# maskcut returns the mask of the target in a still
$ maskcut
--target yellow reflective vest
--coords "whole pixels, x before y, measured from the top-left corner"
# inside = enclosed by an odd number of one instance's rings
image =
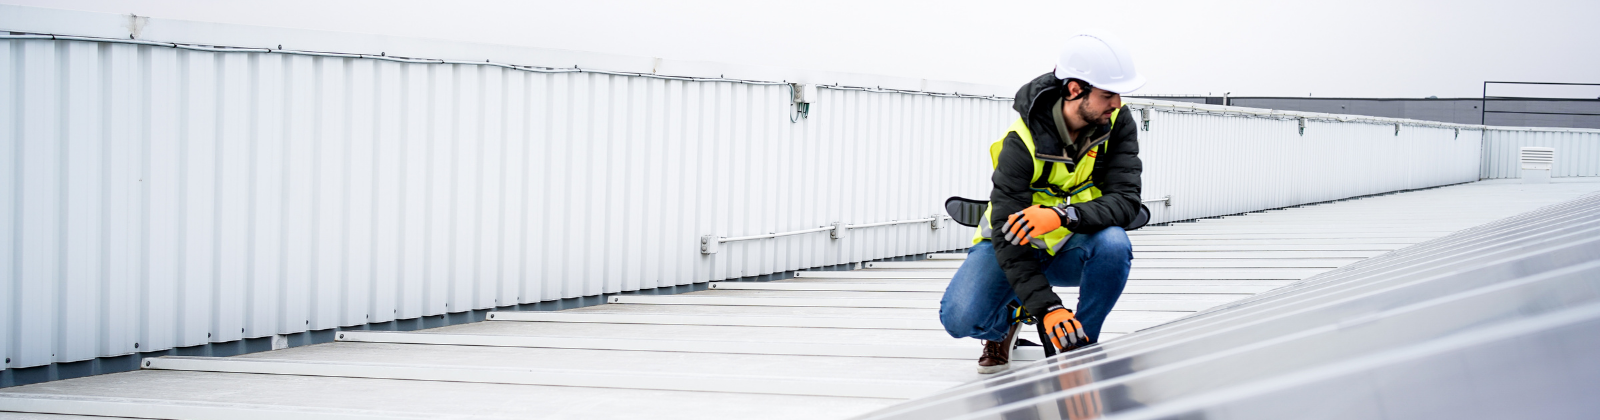
[[[1106,136],[1095,140],[1091,148],[1082,158],[1077,160],[1076,167],[1069,170],[1065,163],[1042,161],[1036,157],[1037,149],[1031,132],[1023,119],[1019,117],[1009,128],[1007,133],[1016,132],[1028,149],[1028,155],[1033,157],[1033,173],[1031,183],[1033,187],[1032,204],[1053,207],[1085,202],[1101,197],[1101,192],[1093,183],[1091,177],[1098,154],[1103,150],[1112,130],[1108,130]],[[1065,244],[1072,234],[1069,229],[1062,227],[1030,240],[1030,245],[1048,252],[1052,256]],[[997,237],[1003,241],[1004,233],[991,226],[993,203],[986,207],[972,244]],[[996,167],[1007,136],[1003,136],[989,147],[992,168]],[[1123,108],[1119,107],[1110,118],[1112,129]],[[1046,174],[1048,179],[1040,180]]]

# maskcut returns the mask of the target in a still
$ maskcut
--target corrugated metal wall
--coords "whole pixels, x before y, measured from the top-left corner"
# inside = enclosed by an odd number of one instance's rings
[[[0,209],[4,227],[3,346],[14,368],[556,299],[716,280],[964,247],[971,230],[904,225],[858,229],[842,240],[827,240],[827,233],[727,244],[720,254],[700,255],[697,238],[707,234],[733,236],[814,227],[832,222],[863,223],[920,218],[939,213],[952,184],[977,192],[985,183],[986,163],[979,151],[1009,121],[1002,101],[824,89],[810,119],[791,125],[788,86],[679,81],[587,73],[534,73],[480,65],[405,64],[375,60],[258,53],[219,53],[121,44],[40,40],[0,41],[1,121]]]
[[[1484,152],[1482,156],[1481,179],[1521,178],[1519,158],[1519,150],[1523,147],[1550,147],[1555,149],[1556,160],[1551,170],[1551,177],[1600,176],[1600,130],[1557,130],[1499,129],[1489,128],[1484,135]]]
[[[1145,166],[1143,197],[1149,201],[1171,196],[1173,206],[1147,202],[1153,213],[1153,223],[1261,210],[1391,191],[1476,181],[1480,130],[1403,125],[1397,134],[1394,124],[1308,120],[1302,136],[1297,120],[1189,113],[1178,110],[1157,108],[1153,111],[1149,130],[1140,133],[1141,156]]]
[[[1007,101],[823,88],[808,120],[790,123],[788,87],[728,82],[697,82],[589,73],[533,73],[486,65],[426,64],[271,53],[211,52],[101,42],[0,40],[0,198],[0,282],[0,348],[15,368],[519,304],[746,276],[966,247],[973,230],[912,224],[864,228],[836,241],[822,233],[731,243],[712,256],[698,252],[701,235],[740,236],[811,228],[837,222],[856,224],[921,218],[938,213],[946,196],[987,197],[989,168],[986,148],[1015,116]],[[1420,127],[1313,120],[1302,137],[1294,120],[1215,115],[1156,106],[1142,140],[1147,200],[1173,195],[1174,207],[1152,203],[1157,222],[1233,213],[1477,179],[1478,131]]]

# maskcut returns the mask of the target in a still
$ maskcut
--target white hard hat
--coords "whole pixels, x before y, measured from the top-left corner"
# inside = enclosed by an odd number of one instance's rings
[[[1130,53],[1118,39],[1102,31],[1086,31],[1068,38],[1060,53],[1055,71],[1055,77],[1061,80],[1072,78],[1080,79],[1098,88],[1120,94],[1129,93],[1142,87],[1146,80],[1136,70]]]

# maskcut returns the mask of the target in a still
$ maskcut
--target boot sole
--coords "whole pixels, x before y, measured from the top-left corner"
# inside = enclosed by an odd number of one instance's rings
[[[1017,339],[1021,328],[1021,324],[1014,324],[1011,331],[1008,334],[1008,339],[1004,344],[1007,349],[1006,355],[1008,358],[1015,352]],[[980,374],[991,374],[1001,372],[1009,369],[1009,362],[1004,364],[993,366],[978,366],[977,371]]]
[[[1009,369],[1009,363],[1000,365],[992,366],[978,366],[976,371],[980,374],[992,374],[1001,372]]]

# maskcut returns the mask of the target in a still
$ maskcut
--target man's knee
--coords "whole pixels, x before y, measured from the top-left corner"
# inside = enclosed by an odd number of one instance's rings
[[[1094,253],[1097,256],[1110,257],[1120,257],[1130,259],[1132,258],[1132,245],[1124,229],[1120,227],[1112,226],[1105,229],[1095,234],[1093,243]]]
[[[952,279],[941,300],[938,317],[948,333],[955,337],[969,337],[982,331],[985,325],[996,310],[996,287],[1009,287],[992,256],[992,250],[987,255],[976,258],[968,258]],[[979,254],[988,249],[979,245]]]
[[[972,336],[980,331],[985,317],[985,310],[977,307],[978,302],[968,299],[947,299],[941,302],[939,317],[942,325],[948,334],[957,338]]]
[[[965,302],[956,302],[946,301],[941,303],[939,314],[940,321],[946,331],[953,337],[963,337],[972,324],[967,319],[965,308]]]

